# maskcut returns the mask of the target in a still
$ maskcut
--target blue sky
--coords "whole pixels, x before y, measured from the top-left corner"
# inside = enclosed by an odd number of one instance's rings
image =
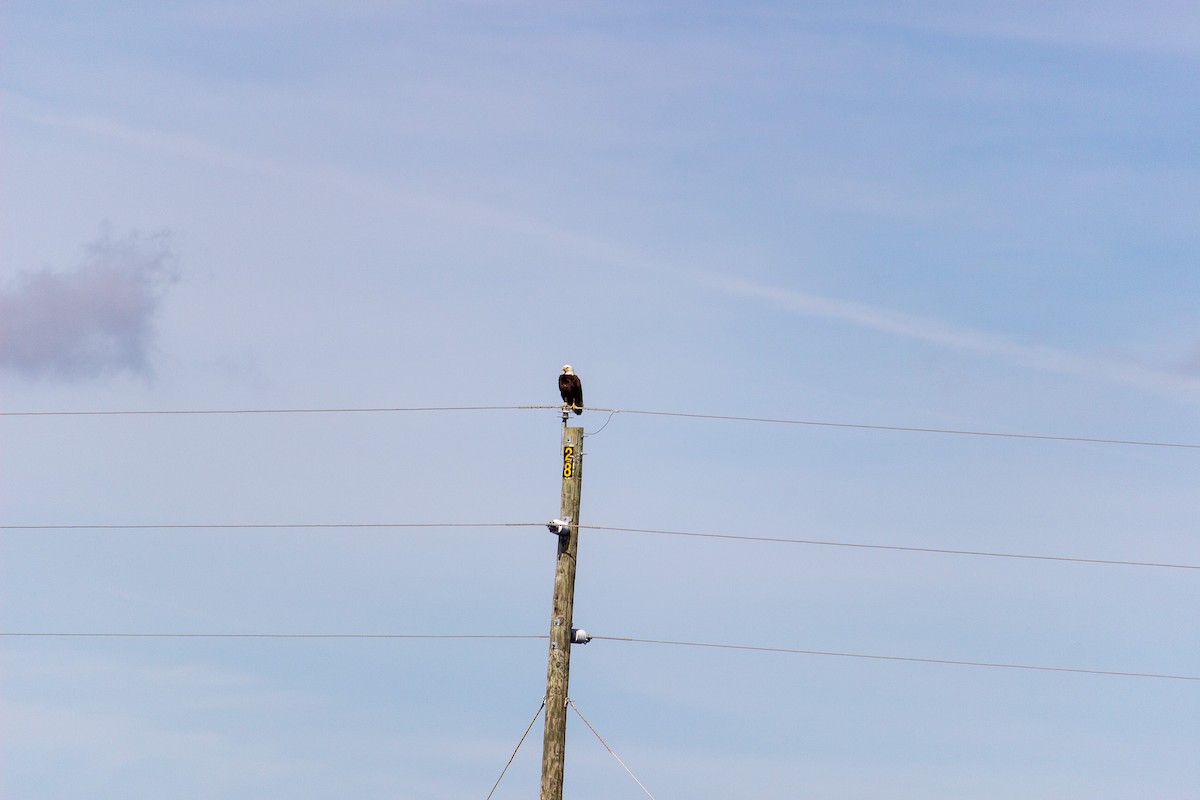
[[[311,524],[536,523],[558,515],[559,415],[551,411],[17,417],[12,412],[364,408],[553,405],[558,367],[573,363],[593,407],[1200,445],[1200,114],[1200,11],[1181,2],[729,4],[196,2],[8,2],[4,11],[0,177],[0,526],[0,632],[545,634],[555,542],[541,527],[307,528]],[[545,640],[2,638],[2,792],[6,797],[485,798],[543,696]],[[1101,798],[1194,796],[1200,710],[1195,682],[596,640],[573,653],[571,697],[654,797]],[[623,414],[585,414],[584,525],[1197,566],[1197,449]],[[599,636],[1200,677],[1196,570],[587,530],[581,538],[575,622]],[[567,794],[577,799],[645,796],[576,716],[568,732]],[[537,723],[494,797],[527,797],[537,787],[542,723]]]

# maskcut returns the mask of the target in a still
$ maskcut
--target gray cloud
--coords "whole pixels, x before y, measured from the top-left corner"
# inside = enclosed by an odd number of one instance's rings
[[[146,376],[152,375],[150,356],[154,333],[154,317],[167,288],[175,281],[175,254],[167,232],[146,236],[133,232],[119,239],[106,232],[86,248],[85,258],[75,270],[58,272],[45,268],[20,273],[0,291],[0,368],[32,377],[67,379],[93,378],[123,372]]]
[[[996,357],[1011,363],[1045,372],[1149,390],[1173,396],[1200,397],[1200,372],[1160,368],[1128,361],[1072,352],[1047,346],[1023,344],[995,334],[956,326],[867,304],[804,293],[753,282],[719,276],[705,276],[704,283],[728,293],[753,298],[797,314],[847,323],[898,337],[918,340],[935,346]]]

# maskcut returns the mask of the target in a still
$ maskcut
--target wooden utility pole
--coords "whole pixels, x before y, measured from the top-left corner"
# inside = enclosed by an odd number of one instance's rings
[[[545,730],[540,800],[558,800],[562,799],[570,653],[572,638],[573,607],[579,528],[583,428],[566,427],[566,410],[564,410],[562,446],[562,487],[560,520],[566,523],[559,536],[554,584],[545,706]]]

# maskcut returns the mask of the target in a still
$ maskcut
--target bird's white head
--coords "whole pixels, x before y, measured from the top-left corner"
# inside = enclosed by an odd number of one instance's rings
[[[568,364],[563,366],[562,370],[564,374],[570,375],[574,374],[572,366]]]

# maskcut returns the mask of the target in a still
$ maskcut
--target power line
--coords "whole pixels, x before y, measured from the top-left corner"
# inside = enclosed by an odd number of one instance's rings
[[[986,431],[962,429],[906,426],[773,418],[636,410],[617,410],[618,413],[714,420],[855,429],[956,435],[1070,442],[1082,442],[1117,445],[1200,449],[1200,444],[1072,436]]]
[[[725,540],[888,551],[1087,564],[1109,566],[1126,566],[1163,569],[1200,570],[1200,565],[1179,563],[1028,554],[1017,553],[838,541],[674,530],[580,524],[579,528],[610,532],[621,532]],[[421,523],[239,523],[217,524],[60,524],[38,525],[0,525],[0,531],[94,530],[99,531],[138,530],[275,530],[400,529],[544,527],[546,522],[425,522]]]
[[[1041,555],[912,546],[874,544],[821,540],[683,531],[618,527],[581,524],[579,528],[599,530],[740,541],[747,541],[878,550],[1014,559],[1021,559],[1089,564],[1130,566],[1192,570],[1200,570],[1200,565],[1172,563]]]
[[[1006,663],[943,659],[788,648],[597,635],[591,635],[591,641],[610,641],[725,650],[804,655],[941,665],[963,666],[1118,677],[1190,681],[1200,681],[1199,676]],[[549,636],[536,634],[403,634],[381,633],[259,633],[90,632],[0,632],[0,638],[216,639],[315,640],[319,639],[370,640],[544,640]]]
[[[482,640],[547,639],[548,635],[444,634],[395,634],[373,633],[214,633],[134,632],[0,632],[0,637],[25,638],[138,638],[161,639],[169,638],[184,639],[190,638],[205,639],[401,639],[426,640]]]
[[[558,408],[558,406],[413,406],[409,407],[336,407],[207,409],[155,410],[87,410],[65,411],[0,411],[0,417],[42,417],[133,416],[223,416],[246,415],[287,415],[421,412],[488,411],[545,409]]]
[[[1019,664],[926,658],[771,647],[634,638],[628,637],[593,635],[592,640],[603,640],[688,647],[820,656],[846,658],[909,662],[915,663],[1053,672],[1135,678],[1143,678],[1188,681],[1200,681],[1200,676],[1074,668]]]
[[[31,525],[0,525],[0,530],[94,530],[101,531],[126,530],[256,530],[319,529],[399,529],[448,528],[525,527],[545,527],[545,522],[484,522],[480,523],[462,522],[424,522],[420,523],[228,523],[206,524],[53,524]]]
[[[816,420],[709,414],[684,412],[588,407],[589,411],[662,417],[802,426],[951,435],[1167,448],[1200,449],[1200,444],[1179,442],[1006,432],[951,428],[839,422]],[[3,411],[0,417],[76,417],[99,416],[181,416],[342,414],[363,413],[477,412],[539,410],[560,410],[560,405],[493,405],[489,406],[431,406],[270,408],[155,410]]]

